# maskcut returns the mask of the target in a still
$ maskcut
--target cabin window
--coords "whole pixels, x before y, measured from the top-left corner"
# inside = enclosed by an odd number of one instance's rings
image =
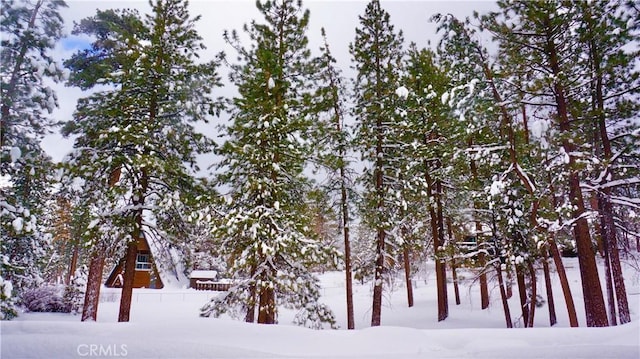
[[[151,270],[150,253],[146,253],[142,252],[144,253],[139,253],[137,254],[136,265],[136,270]]]

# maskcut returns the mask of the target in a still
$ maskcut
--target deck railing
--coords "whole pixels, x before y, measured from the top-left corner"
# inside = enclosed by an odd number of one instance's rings
[[[198,290],[222,291],[228,291],[231,286],[231,283],[225,282],[219,282],[208,280],[197,280],[195,289]]]

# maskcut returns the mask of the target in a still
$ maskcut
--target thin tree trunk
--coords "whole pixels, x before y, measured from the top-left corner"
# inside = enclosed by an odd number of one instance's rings
[[[455,299],[456,305],[460,305],[461,303],[456,269],[456,262],[453,256],[450,263],[451,267]],[[452,225],[450,217],[447,217],[447,226],[448,236],[453,243],[454,247],[456,241],[453,235]]]
[[[94,249],[90,260],[88,277],[87,280],[87,285],[81,318],[81,321],[96,321],[101,288],[102,284],[102,275],[105,262],[105,251],[101,249]]]
[[[489,298],[488,283],[486,273],[485,271],[486,261],[484,253],[478,253],[478,258],[479,264],[482,270],[479,276],[480,289],[481,301],[481,309],[488,309],[490,301]],[[478,235],[477,242],[479,246],[482,243]],[[479,225],[479,222],[476,223]]]
[[[518,287],[520,303],[523,322],[524,327],[527,327],[529,323],[529,304],[528,302],[526,285],[524,273],[520,265],[516,265],[516,275]]]
[[[610,234],[607,225],[603,208],[603,199],[600,193],[596,194],[594,193],[591,198],[591,208],[599,213],[600,213],[600,222],[595,221],[594,226],[600,255],[604,260],[604,283],[607,293],[607,309],[609,313],[609,324],[613,326],[617,325],[618,323],[616,311],[616,296],[613,287],[613,275],[611,272],[611,258],[609,254],[609,246],[607,238]]]
[[[347,206],[346,201],[343,203],[343,222],[345,253],[344,252],[345,260],[346,293],[347,313],[347,329],[355,329],[353,296],[353,282],[352,273],[350,243],[348,222],[348,218],[344,217],[347,213],[346,206]],[[346,193],[344,186],[343,187],[343,198],[345,197]]]
[[[441,256],[436,256],[436,276],[438,288],[438,320],[440,321],[445,320],[448,316],[448,299],[446,273],[446,260]],[[444,220],[442,204],[442,184],[440,180],[436,180],[436,194],[437,216],[438,238],[437,250],[440,251],[440,248],[444,246],[445,237],[444,234]]]
[[[554,326],[557,322],[557,319],[553,294],[553,290],[548,261],[548,255],[546,252],[542,260],[544,277],[545,281],[545,285],[548,308],[549,312],[550,326]]]
[[[593,226],[596,234],[597,234],[595,239],[597,244],[597,250],[600,256],[606,260],[608,253],[605,253],[605,237],[603,232],[603,228],[601,224],[603,221],[602,216],[602,212],[600,208],[599,201],[599,196],[595,193],[593,193],[590,200],[591,209],[600,213],[600,221],[593,221]],[[606,266],[610,265],[606,262]]]
[[[79,253],[79,244],[77,240],[73,240],[73,248],[72,257],[70,262],[66,279],[66,283],[68,286],[71,282],[71,280],[75,274],[75,270],[76,270]]]
[[[406,285],[407,289],[407,293],[408,307],[413,307],[414,303],[412,283],[411,280],[411,270],[410,265],[409,250],[408,245],[404,244],[403,247],[403,256],[405,276]]]
[[[566,274],[566,270],[562,261],[562,258],[554,238],[549,232],[548,234],[547,241],[549,245],[549,250],[554,261],[561,285],[569,319],[570,325],[572,327],[579,327],[575,306],[575,305]],[[553,208],[557,208],[558,206],[551,174],[548,174],[549,187]],[[559,218],[560,224],[562,224],[561,218]]]
[[[506,295],[509,300],[513,295],[513,275],[511,270],[507,270],[507,276],[506,291]]]
[[[575,305],[569,284],[568,279],[566,275],[566,271],[559,251],[556,243],[552,236],[548,237],[549,248],[560,280],[561,286],[567,309],[570,325],[572,327],[577,327],[579,326],[576,312]]]
[[[500,289],[501,299],[503,307],[503,311],[505,316],[505,320],[507,328],[513,328],[512,317],[511,319],[510,309],[508,303],[508,298],[506,294],[504,282],[502,272],[501,265],[499,262],[496,266],[496,272]]]
[[[249,296],[250,296],[248,305],[247,306],[247,310],[245,316],[245,322],[249,323],[253,323],[255,320],[255,315],[256,293],[256,286],[254,285],[250,285],[249,290]]]
[[[606,225],[605,224],[597,226],[596,231],[599,235],[599,244],[605,264],[605,283],[609,317],[609,321],[610,325],[615,326],[617,325],[616,303],[612,276],[610,255],[607,241],[604,232]],[[599,209],[600,206],[597,206],[596,210],[599,210],[601,214],[600,218],[601,222],[604,222],[604,217]]]
[[[481,308],[484,309],[488,308],[489,304],[489,295],[487,279],[484,267],[486,264],[484,253],[478,253],[478,261],[481,268],[483,268],[479,276],[480,289],[481,303]],[[479,186],[478,172],[476,163],[472,158],[470,161],[470,169],[472,176],[474,184],[475,183]],[[481,244],[480,234],[482,233],[482,226],[479,220],[475,220],[476,240],[477,245],[480,246]],[[473,147],[473,138],[470,137],[468,140],[468,147]],[[474,209],[478,210],[480,207],[479,203],[475,202],[474,205]]]
[[[630,313],[624,279],[621,266],[615,227],[615,222],[613,216],[613,209],[609,197],[609,190],[605,188],[603,196],[601,195],[603,228],[603,233],[605,238],[604,242],[608,252],[608,257],[610,261],[611,275],[612,275],[615,288],[615,295],[617,302],[617,306],[620,324],[624,324],[630,322]]]
[[[452,277],[454,288],[454,293],[456,305],[460,305],[461,303],[460,297],[458,280],[457,273],[457,268],[455,263],[455,259],[452,259],[451,262]]]
[[[604,188],[598,196],[598,206],[600,210],[603,242],[608,249],[608,256],[615,286],[615,292],[617,299],[620,322],[622,324],[630,322],[630,315],[625,285],[621,267],[616,235],[616,231],[612,205],[610,200],[611,188]],[[592,59],[593,73],[596,76],[594,97],[597,111],[597,120],[600,138],[604,155],[605,162],[609,162],[613,159],[613,155],[608,135],[606,121],[606,114],[604,105],[603,82],[603,72],[601,66],[602,56],[596,43],[593,36],[591,36],[589,46]],[[589,32],[593,34],[593,17],[589,8],[586,6],[586,20]],[[610,174],[609,167],[606,172]],[[602,176],[606,180],[608,176]],[[613,319],[615,325],[615,315]]]
[[[346,146],[344,134],[343,121],[338,88],[338,79],[334,78],[333,74],[330,70],[329,75],[329,84],[333,90],[332,93],[335,127],[336,131],[340,135],[338,147],[340,188],[340,208],[342,219],[342,226],[344,238],[344,258],[345,268],[346,290],[347,320],[347,329],[355,329],[353,298],[353,285],[349,223],[350,219],[347,186],[347,178],[345,169],[346,163]],[[323,30],[323,34],[324,46],[329,54],[329,45]]]
[[[532,263],[529,263],[528,268],[529,268],[530,278],[531,293],[529,301],[530,302],[529,309],[529,321],[527,327],[533,327],[536,308],[537,296],[537,275]]]
[[[382,292],[383,288],[384,259],[384,244],[385,236],[384,229],[378,229],[376,254],[373,297],[372,316],[371,326],[379,326],[381,322]]]
[[[254,281],[249,287],[249,300],[247,304],[247,311],[245,317],[245,322],[252,323],[255,321],[255,316],[256,294],[256,285]],[[250,270],[250,277],[253,281],[256,273],[256,265],[252,263]]]

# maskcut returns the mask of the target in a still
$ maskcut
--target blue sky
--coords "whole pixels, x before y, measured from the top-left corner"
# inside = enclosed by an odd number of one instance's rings
[[[315,0],[302,2],[311,12],[308,35],[311,49],[316,51],[321,44],[320,28],[325,27],[330,45],[338,65],[347,77],[352,76],[351,59],[348,49],[355,36],[355,29],[359,24],[358,16],[363,14],[368,1],[343,1]],[[406,45],[414,41],[420,46],[436,45],[439,37],[435,34],[436,26],[429,22],[429,18],[436,13],[451,13],[460,18],[471,16],[474,10],[481,13],[498,8],[494,2],[486,1],[389,1],[382,1],[382,6],[390,13],[391,21],[397,30],[403,30]],[[260,16],[253,0],[190,0],[190,12],[192,16],[201,15],[201,20],[197,23],[196,28],[208,48],[200,54],[202,61],[212,59],[219,51],[224,51],[234,59],[235,51],[223,41],[222,34],[224,30],[241,30],[243,25]],[[60,42],[56,48],[54,57],[61,63],[75,52],[89,46],[91,39],[82,36],[70,35],[73,28],[73,24],[84,18],[95,15],[96,10],[131,8],[136,9],[143,15],[150,10],[147,0],[109,1],[83,0],[67,0],[68,8],[62,10],[61,14],[64,19],[66,32],[69,36]],[[88,95],[78,89],[58,84],[53,87],[58,95],[60,107],[52,114],[59,120],[65,121],[71,119],[78,98]],[[58,133],[45,137],[43,147],[56,161],[60,161],[72,148],[73,140],[63,139]],[[226,119],[221,117],[198,129],[211,137],[216,138],[216,124]],[[232,96],[236,91],[227,85],[216,96]],[[220,70],[226,81],[226,69]],[[208,167],[204,162],[200,168]]]
[[[91,43],[91,39],[86,38],[74,35],[70,35],[67,37],[62,39],[61,42],[62,49],[65,51],[76,51],[85,49],[90,47]]]

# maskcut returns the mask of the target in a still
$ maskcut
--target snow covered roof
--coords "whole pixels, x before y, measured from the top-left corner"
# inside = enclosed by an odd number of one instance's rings
[[[186,288],[188,285],[188,279],[184,273],[185,271],[181,253],[174,247],[169,246],[168,244],[152,235],[145,235],[148,244],[160,277],[165,286],[169,288]]]
[[[218,274],[217,271],[211,270],[193,270],[190,275],[190,278],[197,278],[212,279],[216,279]]]

